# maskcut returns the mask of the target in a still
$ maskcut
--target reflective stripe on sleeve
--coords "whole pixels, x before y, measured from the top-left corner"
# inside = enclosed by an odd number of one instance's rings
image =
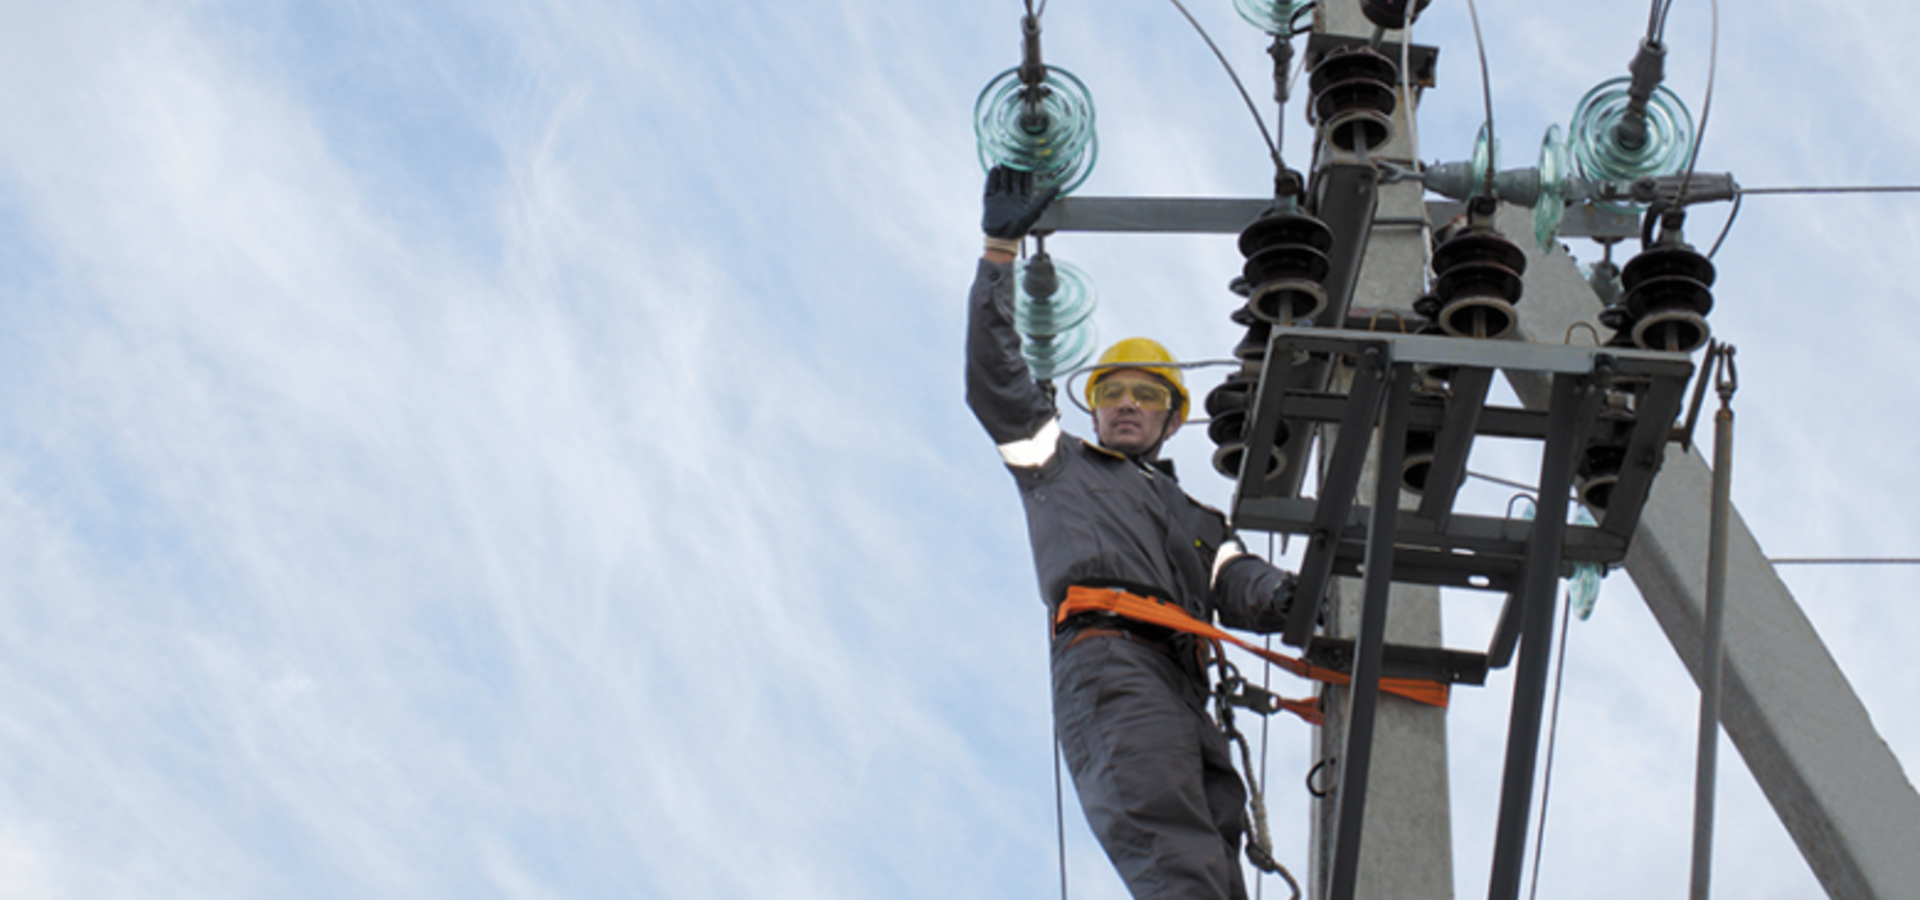
[[[1045,465],[1056,452],[1061,434],[1061,429],[1056,418],[1050,420],[1033,437],[997,445],[998,450],[1007,466],[1017,468],[1035,468]]]
[[[1247,554],[1243,544],[1237,539],[1229,539],[1218,548],[1212,570],[1210,585],[1217,584],[1220,574],[1226,565],[1234,559]]]

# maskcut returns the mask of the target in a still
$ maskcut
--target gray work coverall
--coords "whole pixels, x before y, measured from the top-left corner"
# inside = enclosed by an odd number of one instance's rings
[[[1128,457],[1062,433],[1051,398],[1031,379],[1013,322],[1013,266],[981,260],[970,297],[966,394],[970,406],[996,444],[1021,490],[1039,582],[1050,611],[1056,611],[1071,586],[1114,587],[1176,603],[1201,620],[1258,632],[1283,631],[1293,577],[1244,552],[1221,513],[1192,499],[1179,487],[1169,463]],[[1208,684],[1189,637],[1156,635],[1134,627],[1120,636],[1088,639],[1070,626],[1056,635],[1052,649],[1053,704],[1057,732],[1088,822],[1136,899],[1196,900],[1247,896],[1238,855],[1245,822],[1246,789],[1231,763],[1228,741],[1207,713]]]

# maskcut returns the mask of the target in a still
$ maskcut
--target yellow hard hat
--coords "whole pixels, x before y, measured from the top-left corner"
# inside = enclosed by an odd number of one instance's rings
[[[1191,403],[1181,371],[1174,356],[1161,344],[1149,338],[1133,337],[1116,342],[1101,355],[1096,364],[1097,368],[1087,380],[1084,393],[1088,406],[1093,407],[1095,390],[1099,382],[1109,374],[1124,368],[1138,369],[1158,376],[1170,384],[1178,400],[1174,413],[1174,424],[1184,423]]]

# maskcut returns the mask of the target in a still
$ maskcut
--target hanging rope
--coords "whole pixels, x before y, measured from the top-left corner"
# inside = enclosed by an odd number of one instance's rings
[[[1215,643],[1214,657],[1220,676],[1215,691],[1216,719],[1226,738],[1239,748],[1248,796],[1250,832],[1247,836],[1246,856],[1262,872],[1279,875],[1292,886],[1293,900],[1300,900],[1299,885],[1288,870],[1274,858],[1263,789],[1264,777],[1256,778],[1249,744],[1234,722],[1233,709],[1234,705],[1248,705],[1244,699],[1250,691],[1258,691],[1267,698],[1273,697],[1262,689],[1252,688]],[[1254,706],[1264,717],[1266,707]]]

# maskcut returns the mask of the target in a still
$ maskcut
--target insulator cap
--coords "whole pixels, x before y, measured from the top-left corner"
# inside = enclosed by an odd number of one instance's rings
[[[1525,252],[1499,233],[1482,229],[1467,229],[1447,239],[1434,252],[1432,264],[1435,275],[1432,302],[1424,297],[1416,303],[1416,310],[1433,318],[1446,333],[1459,337],[1498,338],[1512,331],[1518,325],[1514,306],[1524,290]]]
[[[1632,345],[1646,349],[1689,353],[1707,344],[1711,334],[1704,317],[1713,307],[1711,287],[1717,273],[1709,260],[1686,245],[1676,243],[1653,246],[1631,259],[1621,271],[1622,299],[1602,313],[1601,322],[1630,338]]]
[[[1413,493],[1423,493],[1432,466],[1437,436],[1436,432],[1409,430],[1405,436],[1405,449],[1401,471],[1401,482],[1403,489]]]
[[[1229,478],[1239,478],[1247,446],[1242,442],[1232,442],[1218,447],[1211,458],[1216,471]],[[1276,436],[1273,449],[1268,458],[1268,464],[1265,479],[1270,480],[1280,474],[1287,462],[1285,455],[1280,449],[1286,442],[1288,434],[1283,422],[1280,433]]]
[[[1611,444],[1589,446],[1582,454],[1577,471],[1580,497],[1582,502],[1592,508],[1603,511],[1607,508],[1613,486],[1617,483],[1626,455],[1625,447]]]
[[[1363,45],[1330,49],[1314,68],[1310,81],[1312,100],[1310,120],[1324,128],[1328,140],[1343,150],[1364,153],[1384,144],[1393,134],[1392,114],[1397,106],[1395,87],[1398,77],[1398,66],[1385,56]]]
[[[1361,11],[1371,23],[1380,28],[1392,30],[1402,29],[1408,22],[1407,10],[1410,0],[1360,0]],[[1419,0],[1414,5],[1414,19],[1429,5],[1430,0]]]
[[[1329,299],[1322,284],[1332,268],[1326,252],[1332,245],[1332,231],[1317,218],[1297,212],[1275,211],[1257,220],[1242,230],[1237,245],[1246,258],[1241,279],[1249,288],[1247,310],[1261,321],[1285,323],[1314,316],[1325,308]]]

